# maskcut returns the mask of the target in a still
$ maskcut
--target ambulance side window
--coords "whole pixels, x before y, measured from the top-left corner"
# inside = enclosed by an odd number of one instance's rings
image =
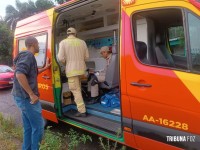
[[[184,30],[183,26],[172,26],[174,27],[169,27],[168,30],[168,41],[170,50],[173,55],[177,56],[181,56],[186,58],[186,52],[187,54],[185,47],[185,41]]]
[[[46,55],[47,47],[47,34],[42,34],[44,35],[35,35],[34,37],[38,40],[39,44],[39,53],[35,54],[35,56],[37,63],[38,68],[40,68],[44,66],[45,64]],[[25,42],[25,38],[23,39],[19,39],[18,48],[19,53],[21,51],[26,50]]]
[[[191,61],[193,62],[191,62],[193,71],[200,71],[200,19],[192,14],[190,13],[188,13],[188,22],[189,30],[190,46]]]
[[[183,70],[188,70],[187,50],[185,44],[185,33],[183,21],[183,14],[181,9],[173,8],[168,8],[166,9],[161,9],[145,11],[140,12],[133,14],[133,29],[135,48],[135,53],[139,61],[144,64],[157,66],[165,68]]]

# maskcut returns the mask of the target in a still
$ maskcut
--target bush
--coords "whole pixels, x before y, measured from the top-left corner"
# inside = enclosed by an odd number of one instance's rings
[[[104,150],[117,150],[118,146],[118,142],[117,141],[113,142],[110,142],[110,140],[108,138],[106,143],[102,137],[99,137],[99,139],[100,147]],[[120,137],[121,129],[118,129],[117,134],[117,135],[115,136]],[[123,146],[119,149],[122,150],[126,150],[126,146]]]
[[[83,134],[80,135],[77,131],[72,130],[74,129],[69,129],[71,130],[69,131],[67,136],[69,139],[68,146],[68,150],[73,150],[77,148],[80,143],[86,144],[87,141],[90,140],[88,141],[92,142],[92,140],[91,136]]]
[[[50,130],[51,127],[49,125],[45,131],[44,138],[41,143],[40,148],[40,150],[59,150],[66,149],[66,144],[67,146],[66,139],[66,135],[64,135],[60,133],[56,133]]]

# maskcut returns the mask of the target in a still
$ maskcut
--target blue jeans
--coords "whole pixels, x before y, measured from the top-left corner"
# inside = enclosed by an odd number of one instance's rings
[[[38,102],[35,104],[30,104],[30,100],[29,98],[25,99],[20,97],[15,97],[14,95],[14,99],[18,107],[20,108],[22,116],[24,131],[24,138],[23,143],[22,150],[38,150],[40,142],[41,142],[44,131],[44,124],[41,112],[41,106],[40,102]]]

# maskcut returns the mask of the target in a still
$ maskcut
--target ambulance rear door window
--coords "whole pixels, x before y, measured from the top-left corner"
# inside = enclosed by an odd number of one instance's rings
[[[39,53],[36,53],[35,56],[37,63],[38,68],[42,68],[45,64],[46,55],[47,47],[47,34],[43,34],[41,35],[35,35],[34,37],[38,40],[39,44]],[[19,52],[26,50],[27,50],[25,44],[25,38],[21,39],[19,39],[19,41],[18,48]]]

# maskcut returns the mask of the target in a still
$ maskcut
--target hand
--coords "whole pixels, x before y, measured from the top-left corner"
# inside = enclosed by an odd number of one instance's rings
[[[33,93],[29,95],[31,100],[30,103],[33,104],[37,103],[39,101],[39,97]]]
[[[91,74],[94,74],[94,70],[89,70],[90,75]]]
[[[47,69],[50,68],[50,67],[52,63],[51,63],[49,58],[47,56],[45,68]]]
[[[51,67],[51,63],[49,63],[50,60],[47,56],[46,63],[46,64],[44,68],[38,69],[38,73],[41,73]]]
[[[94,74],[95,73],[94,69],[89,69],[89,71],[87,71],[91,74]]]
[[[98,76],[101,74],[98,72],[96,72],[95,75]]]

